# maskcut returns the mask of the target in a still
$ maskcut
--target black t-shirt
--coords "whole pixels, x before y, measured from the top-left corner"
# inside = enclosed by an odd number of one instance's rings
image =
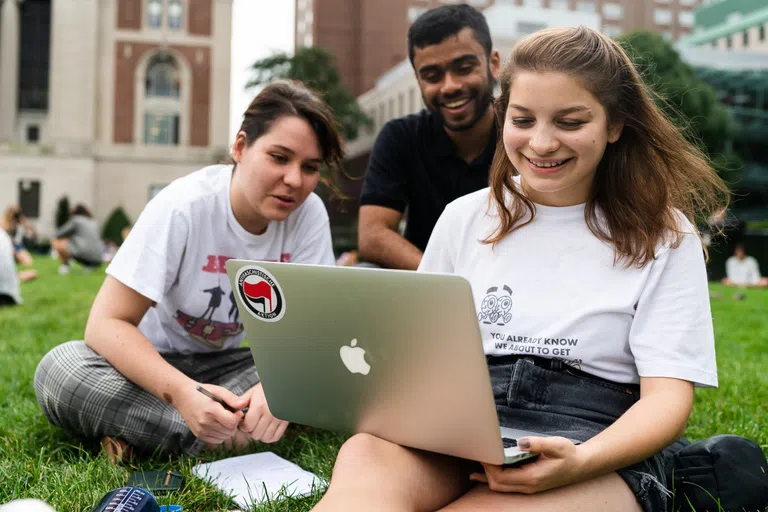
[[[455,147],[445,131],[440,118],[427,110],[423,110],[419,113],[390,121],[383,127],[374,144],[365,174],[359,205],[373,205],[387,207],[403,212],[408,206],[408,217],[404,237],[423,252],[434,226],[447,204],[459,197],[488,186],[488,175],[496,145],[496,130],[494,126],[487,145],[482,154],[471,163],[467,163],[458,155]]]

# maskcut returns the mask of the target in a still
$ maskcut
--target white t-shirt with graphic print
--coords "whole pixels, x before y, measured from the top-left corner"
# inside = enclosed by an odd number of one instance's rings
[[[169,184],[148,203],[125,241],[106,270],[108,274],[156,303],[145,315],[139,325],[141,332],[163,353],[196,353],[236,347],[243,341],[244,334],[224,263],[231,258],[329,265],[334,264],[328,214],[320,198],[313,194],[284,221],[270,222],[264,235],[254,235],[246,231],[236,220],[231,208],[229,191],[232,169],[231,165],[217,165],[204,168]]]
[[[448,205],[435,227],[418,271],[460,274],[471,283],[485,351],[489,355],[527,354],[549,358],[558,358],[591,374],[620,383],[639,383],[639,377],[670,377],[691,381],[700,386],[717,386],[714,338],[703,252],[694,227],[681,217],[685,233],[677,249],[666,244],[658,248],[655,260],[642,268],[626,267],[622,262],[614,264],[614,249],[590,233],[584,218],[584,205],[558,208],[538,205],[532,223],[508,235],[494,246],[480,242],[499,225],[496,210],[489,202],[489,188],[461,197]]]

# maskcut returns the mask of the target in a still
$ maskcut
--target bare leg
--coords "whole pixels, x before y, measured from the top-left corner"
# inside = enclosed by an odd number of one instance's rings
[[[768,287],[768,277],[761,277],[758,284],[757,283],[757,287],[761,288]]]
[[[16,261],[23,266],[31,266],[33,263],[33,259],[30,253],[25,249],[20,249],[15,252]]]
[[[35,269],[26,269],[18,272],[19,281],[23,283],[36,279],[39,275]]]
[[[465,461],[442,455],[406,448],[367,434],[357,434],[348,440],[339,451],[329,487],[325,495],[313,510],[318,511],[363,510],[367,512],[395,510],[401,512],[434,511],[448,504],[463,494],[471,486],[468,478],[469,468]]]
[[[441,510],[445,512],[479,511],[484,510],[495,511],[555,512],[559,511],[578,512],[582,511],[595,512],[606,511],[641,512],[641,508],[630,488],[618,474],[611,473],[591,480],[530,495],[515,493],[504,493],[491,491],[486,484],[479,484],[462,497]]]
[[[51,244],[53,249],[57,252],[60,263],[64,265],[68,264],[70,257],[68,249],[68,239],[64,238],[53,240]]]

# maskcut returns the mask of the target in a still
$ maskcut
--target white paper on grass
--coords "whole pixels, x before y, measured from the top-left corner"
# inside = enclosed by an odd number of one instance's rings
[[[323,487],[324,483],[314,474],[270,452],[263,452],[234,457],[194,466],[191,470],[195,476],[208,481],[231,497],[240,508],[246,509],[265,502],[290,496],[295,497],[306,496],[316,489]]]

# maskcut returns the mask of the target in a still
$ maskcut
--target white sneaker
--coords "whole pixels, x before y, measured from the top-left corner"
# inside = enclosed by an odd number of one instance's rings
[[[70,273],[70,266],[68,265],[63,264],[59,266],[58,273],[61,275],[66,275]]]

